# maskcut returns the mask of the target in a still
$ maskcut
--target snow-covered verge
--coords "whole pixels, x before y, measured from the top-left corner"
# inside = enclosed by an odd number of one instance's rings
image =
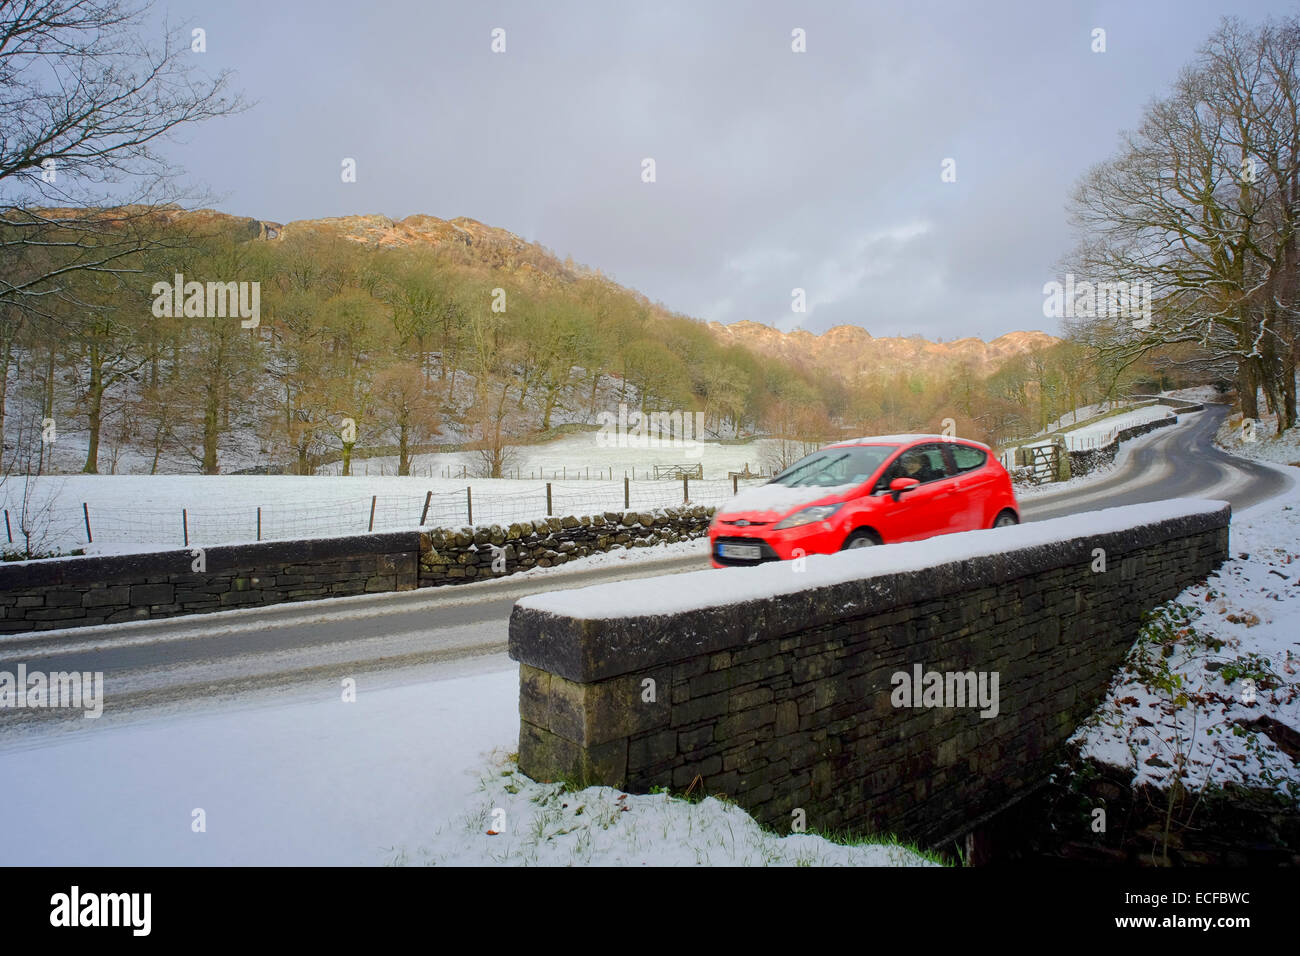
[[[1211,403],[1224,401],[1223,395],[1214,385],[1200,385],[1181,389],[1169,390],[1159,393],[1163,396],[1174,399],[1199,403]]]
[[[675,558],[699,558],[703,567],[710,554],[710,545],[707,537],[700,537],[692,540],[658,543],[627,547],[615,546],[613,550],[596,553],[567,561],[561,566],[547,568],[536,566],[512,575],[511,579],[542,577],[554,577],[559,570],[567,574],[589,570],[637,564],[661,562]],[[476,584],[460,585],[460,587],[471,588]]]
[[[923,866],[937,865],[911,849],[892,843],[839,844],[810,833],[781,836],[761,827],[737,805],[711,796],[697,801],[662,793],[635,795],[602,786],[570,791],[561,784],[539,784],[518,772],[510,755],[496,754],[485,769],[475,799],[462,814],[438,827],[428,840],[413,847],[395,847],[388,862],[399,865],[495,865],[710,866]]]
[[[1221,425],[1215,439],[1215,444],[1236,455],[1253,460],[1285,465],[1300,465],[1300,429],[1292,429],[1280,436],[1276,436],[1276,416],[1263,412],[1260,418],[1250,425],[1244,425],[1241,413],[1231,414]]]
[[[359,675],[352,703],[334,683],[140,715],[115,715],[110,695],[102,718],[27,729],[0,742],[0,779],[4,779],[6,834],[0,865],[374,865],[404,863],[479,865],[927,865],[927,859],[890,844],[842,845],[811,834],[778,835],[761,828],[738,807],[712,797],[696,802],[662,794],[628,795],[603,787],[568,792],[559,785],[537,784],[518,773],[508,755],[518,747],[518,671],[505,657],[496,655],[420,673]]]
[[[1300,492],[1295,491],[1234,518],[1231,534],[1231,558],[1204,584],[1193,586],[1148,617],[1140,639],[1092,719],[1073,737],[1084,757],[1131,770],[1134,783],[1167,787],[1176,775],[1187,789],[1236,783],[1278,791],[1300,803],[1300,758],[1293,742],[1300,737]]]

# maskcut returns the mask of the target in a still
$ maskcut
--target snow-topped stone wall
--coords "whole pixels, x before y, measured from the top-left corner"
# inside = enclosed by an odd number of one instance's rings
[[[1112,509],[1062,519],[746,568],[710,570],[530,596],[517,603],[510,622],[509,654],[520,663],[520,770],[536,779],[605,784],[640,793],[658,787],[725,795],[777,830],[888,832],[929,845],[946,845],[1030,791],[1053,766],[1059,749],[1094,707],[1138,634],[1142,614],[1208,576],[1227,556],[1230,508],[1222,502],[1179,500]]]
[[[407,590],[491,579],[538,567],[553,567],[594,553],[686,540],[705,536],[714,508],[696,505],[632,512],[556,517],[514,524],[467,527],[457,530],[406,531],[202,547],[120,555],[82,556],[0,564],[0,634],[118,623],[334,597]]]
[[[135,554],[73,557],[0,564],[0,634],[153,619],[340,596],[414,589],[418,582],[419,533],[412,531],[171,550]]]

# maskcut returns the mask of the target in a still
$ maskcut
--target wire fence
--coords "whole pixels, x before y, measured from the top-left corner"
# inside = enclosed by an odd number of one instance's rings
[[[1115,443],[1118,439],[1119,427],[1114,427],[1100,434],[1082,435],[1076,435],[1066,434],[1067,446],[1069,451],[1083,451],[1094,450],[1107,447]]]
[[[377,495],[310,501],[287,501],[256,505],[231,500],[177,508],[95,507],[58,501],[35,519],[43,544],[68,550],[91,543],[126,545],[192,546],[325,537],[360,533],[512,523],[550,517],[578,516],[627,511],[645,511],[684,504],[718,506],[740,490],[768,479],[701,479],[556,483],[528,483],[516,491],[476,491],[471,483],[456,491],[429,491],[422,495]],[[22,524],[33,525],[33,518],[23,521],[12,505],[4,512],[6,538],[12,548],[23,545]]]

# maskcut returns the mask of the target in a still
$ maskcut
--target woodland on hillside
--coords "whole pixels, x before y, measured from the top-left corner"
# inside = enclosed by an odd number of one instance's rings
[[[0,352],[5,388],[0,404],[13,445],[47,419],[87,435],[85,472],[105,471],[105,450],[125,443],[145,452],[156,472],[177,459],[206,474],[222,471],[221,449],[234,432],[255,436],[262,456],[297,473],[309,473],[322,460],[341,457],[347,474],[354,451],[381,448],[399,456],[401,474],[418,448],[454,443],[478,449],[486,475],[502,475],[512,447],[565,423],[594,423],[596,413],[622,403],[646,411],[703,411],[709,436],[771,435],[814,444],[851,434],[915,430],[936,431],[951,417],[959,433],[995,443],[1032,433],[1070,408],[1118,393],[1144,373],[1107,374],[1079,344],[1069,342],[1013,357],[987,377],[961,366],[950,372],[903,368],[886,377],[845,381],[734,345],[721,345],[702,322],[672,314],[595,274],[559,279],[530,265],[482,264],[469,246],[374,248],[334,236],[306,234],[268,242],[235,235],[171,236],[132,256],[129,268],[112,274],[78,273],[63,282],[64,294],[49,300],[40,316],[4,306]],[[152,288],[180,273],[187,281],[260,282],[261,313],[256,328],[245,328],[237,316],[155,316]]]

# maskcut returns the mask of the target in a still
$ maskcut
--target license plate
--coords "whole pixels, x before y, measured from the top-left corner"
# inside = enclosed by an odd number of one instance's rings
[[[718,552],[720,557],[743,560],[758,560],[761,556],[761,548],[756,545],[722,543],[718,547]]]

